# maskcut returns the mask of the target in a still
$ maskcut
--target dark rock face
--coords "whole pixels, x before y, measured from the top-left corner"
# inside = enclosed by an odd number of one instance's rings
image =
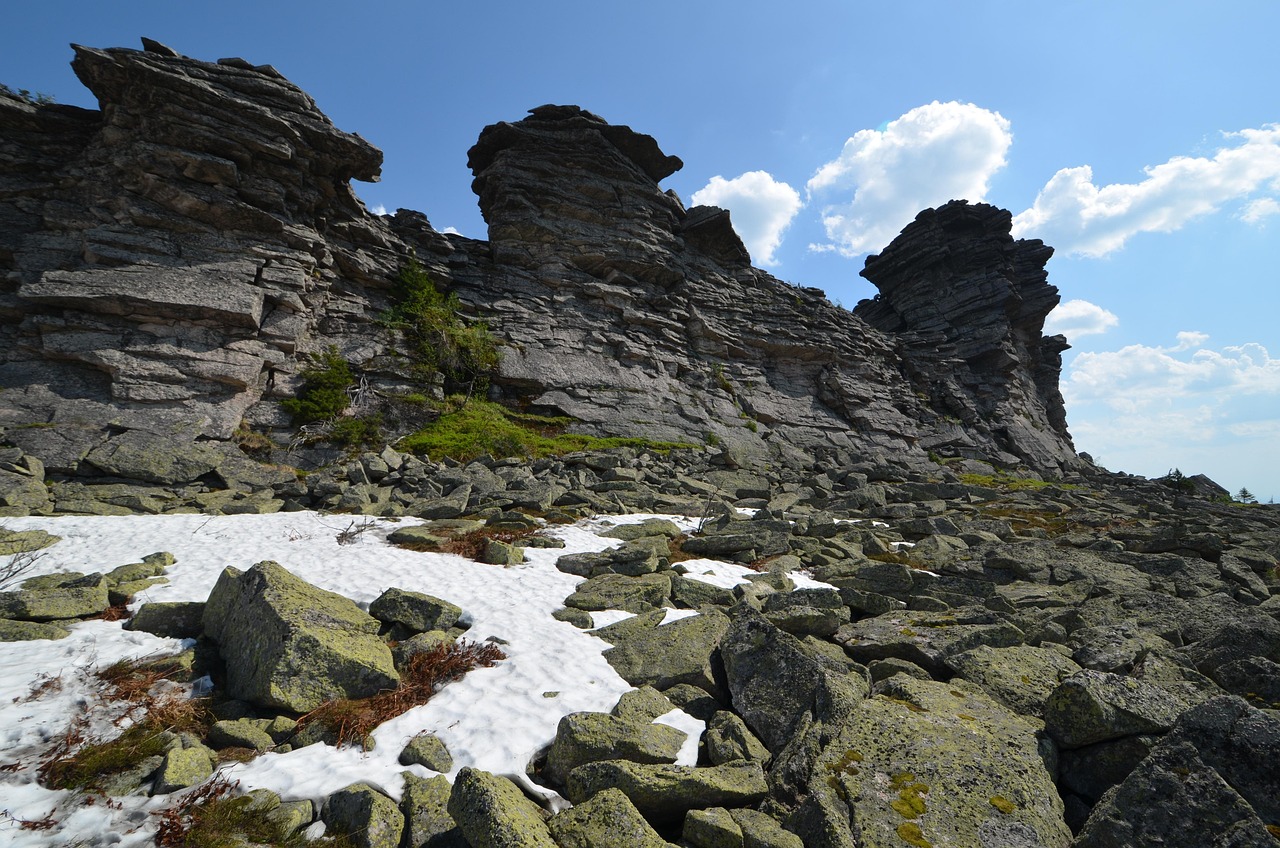
[[[731,450],[736,465],[830,461],[922,466],[930,449],[1054,474],[1080,467],[1066,431],[1057,384],[1061,340],[1040,338],[1042,319],[1057,299],[1042,270],[1049,248],[1008,238],[1008,212],[953,203],[922,214],[865,272],[884,292],[879,303],[848,313],[813,289],[791,286],[753,267],[724,210],[684,205],[657,183],[682,165],[652,138],[572,106],[539,106],[525,120],[488,126],[469,155],[490,241],[439,234],[419,212],[372,217],[353,194],[348,181],[377,179],[382,154],[361,138],[335,128],[309,97],[272,68],[237,60],[203,63],[146,41],[147,50],[75,48],[74,69],[102,104],[100,113],[0,97],[0,380],[4,439],[45,462],[49,473],[158,481],[132,472],[175,464],[154,450],[131,466],[94,461],[121,453],[112,442],[168,442],[179,455],[210,451],[206,464],[216,471],[239,424],[290,431],[278,400],[295,395],[306,356],[334,345],[377,394],[409,390],[408,369],[375,319],[386,308],[397,269],[411,254],[506,343],[493,397],[575,417],[582,432],[701,443],[712,435]],[[193,482],[184,474],[162,474],[162,486]]]
[[[922,212],[881,254],[868,257],[862,275],[881,289],[875,300],[860,302],[854,312],[876,328],[896,336],[909,373],[913,373],[933,403],[1019,457],[1031,457],[1038,466],[1069,460],[1070,442],[1062,399],[1058,389],[1062,353],[1068,346],[1063,336],[1042,337],[1044,319],[1060,300],[1056,288],[1048,284],[1045,265],[1054,251],[1039,240],[1015,240],[1011,236],[1011,213],[988,205],[956,201]],[[952,445],[967,448],[963,436]]]

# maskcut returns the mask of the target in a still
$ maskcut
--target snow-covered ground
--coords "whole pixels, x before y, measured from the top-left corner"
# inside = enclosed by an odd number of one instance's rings
[[[288,799],[319,799],[356,781],[370,782],[398,798],[405,768],[396,761],[405,743],[420,731],[435,733],[453,754],[454,772],[467,765],[522,780],[527,762],[553,738],[560,718],[575,711],[609,711],[630,687],[601,656],[609,643],[551,617],[582,579],[556,570],[555,562],[563,554],[603,550],[621,543],[596,535],[614,524],[639,522],[655,516],[638,514],[595,519],[544,531],[565,541],[565,549],[527,549],[525,564],[506,568],[481,564],[454,555],[413,552],[390,545],[385,536],[410,522],[377,521],[350,544],[338,544],[338,534],[351,524],[350,517],[303,512],[256,516],[160,516],[13,518],[2,522],[9,530],[42,529],[62,537],[26,576],[66,571],[105,572],[160,550],[177,558],[164,574],[171,582],[153,587],[136,597],[133,608],[147,601],[204,601],[224,567],[244,568],[271,559],[308,582],[349,597],[365,607],[390,586],[434,595],[463,607],[471,640],[500,639],[508,659],[445,687],[428,703],[378,727],[374,751],[316,745],[224,767],[222,773],[245,789],[268,788]],[[6,643],[0,668],[0,766],[21,763],[17,771],[0,770],[0,846],[95,845],[151,845],[156,820],[149,814],[172,803],[172,797],[126,799],[122,809],[88,804],[72,793],[43,789],[34,780],[41,753],[66,730],[73,716],[94,710],[95,691],[89,672],[119,660],[178,652],[183,642],[123,630],[120,623],[92,621],[74,625],[72,635],[64,640]],[[697,559],[684,564],[692,576],[726,587],[745,581],[746,567]],[[659,720],[692,732],[681,761],[693,764],[701,724],[679,711]],[[20,820],[56,819],[54,830],[22,829]],[[27,697],[41,680],[61,680],[38,697]],[[627,616],[609,612],[594,614],[597,627]],[[662,515],[689,530],[697,520]],[[435,774],[419,765],[407,768],[424,777]]]

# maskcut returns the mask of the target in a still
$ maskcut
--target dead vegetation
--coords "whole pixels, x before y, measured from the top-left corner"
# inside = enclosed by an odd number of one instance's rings
[[[379,725],[417,706],[427,703],[437,690],[445,684],[460,679],[473,669],[493,666],[506,656],[497,645],[489,642],[477,643],[460,640],[455,643],[439,646],[413,656],[402,671],[400,686],[364,699],[338,699],[326,703],[299,719],[299,728],[318,722],[335,734],[339,745],[365,745],[370,733]]]

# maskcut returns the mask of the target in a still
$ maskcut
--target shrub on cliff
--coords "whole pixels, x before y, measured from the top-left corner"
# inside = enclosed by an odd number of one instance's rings
[[[313,365],[301,371],[303,386],[297,397],[284,400],[280,405],[292,415],[294,425],[298,426],[334,418],[342,414],[350,404],[348,390],[356,385],[356,381],[348,363],[341,357],[335,346],[330,346],[325,352],[315,357]]]
[[[424,383],[429,383],[437,372],[444,374],[448,391],[464,391],[468,397],[487,388],[489,376],[497,367],[500,357],[496,341],[484,322],[465,323],[459,315],[461,305],[456,295],[442,293],[428,274],[416,261],[411,259],[400,269],[397,279],[398,303],[382,316],[384,324],[402,334],[406,347],[404,354],[410,359],[412,367]]]

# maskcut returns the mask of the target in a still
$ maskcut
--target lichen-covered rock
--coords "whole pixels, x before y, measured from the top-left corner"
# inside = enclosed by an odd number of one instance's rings
[[[1161,688],[1135,678],[1084,669],[1063,681],[1046,700],[1044,711],[1045,729],[1063,748],[1074,748],[1131,735],[1164,733],[1172,726],[1186,706]]]
[[[0,556],[10,556],[23,553],[30,553],[44,549],[60,541],[61,537],[53,535],[43,530],[26,530],[18,531],[0,527]]]
[[[947,673],[946,661],[949,657],[980,646],[1005,647],[1022,644],[1025,634],[998,614],[980,607],[965,608],[940,612],[911,612],[891,613],[860,621],[840,627],[834,638],[852,658],[862,663],[894,657],[914,662],[939,678]]]
[[[664,573],[654,573],[635,577],[613,574],[606,574],[584,581],[564,602],[566,606],[589,611],[619,609],[638,614],[662,606],[671,596],[671,577]]]
[[[262,751],[274,747],[276,743],[274,739],[264,726],[266,721],[246,719],[216,721],[207,734],[207,741],[214,749],[237,748],[244,748]]]
[[[622,718],[603,713],[581,712],[568,715],[560,720],[555,739],[547,756],[546,775],[554,783],[563,784],[571,771],[585,763],[611,759],[623,759],[639,763],[674,763],[686,737],[685,733],[672,727],[647,721]]]
[[[13,642],[33,640],[55,640],[64,638],[70,635],[70,630],[58,624],[43,622],[17,621],[9,619],[0,618],[0,642]]]
[[[82,618],[98,614],[109,606],[107,578],[99,573],[88,574],[67,573],[48,575],[28,579],[20,590],[0,593],[0,618],[38,622]]]
[[[227,692],[233,697],[296,712],[308,712],[330,699],[365,697],[396,686],[399,681],[388,646],[377,637],[379,622],[359,609],[351,600],[308,584],[274,562],[263,562],[242,573],[229,568],[220,576],[206,604],[203,619],[205,633],[217,642],[227,668]]]
[[[651,518],[639,523],[621,524],[598,534],[603,537],[630,541],[644,537],[662,536],[668,539],[675,539],[681,535],[681,530],[677,525],[666,519]]]
[[[184,748],[175,748],[167,752],[161,765],[154,778],[152,794],[166,794],[201,783],[213,774],[213,759],[209,750],[202,745]]]
[[[620,845],[629,848],[671,848],[670,844],[659,836],[625,795],[616,789],[605,789],[586,801],[560,813],[549,821],[550,832],[561,848],[613,848]]]
[[[643,686],[624,693],[611,711],[610,715],[629,721],[649,722],[678,708],[667,696],[650,686]]]
[[[418,764],[437,772],[446,773],[453,768],[453,759],[443,742],[434,734],[423,732],[415,735],[401,751],[398,760],[401,765]]]
[[[492,538],[487,541],[479,559],[481,563],[507,566],[518,565],[524,562],[524,551],[523,547]]]
[[[472,848],[557,848],[540,808],[531,801],[508,779],[465,766],[456,777],[447,807],[449,813]]]
[[[812,768],[811,795],[788,822],[807,844],[853,845],[849,822],[857,823],[859,846],[933,845],[937,848],[970,848],[981,845],[1065,847],[1072,838],[1063,818],[1063,804],[1042,758],[1035,725],[1012,713],[968,682],[939,683],[898,675],[878,684],[878,692],[844,717],[839,727],[828,729],[831,739]]]
[[[404,848],[467,848],[467,843],[447,809],[452,786],[443,774],[424,779],[405,771],[403,792],[400,807],[405,819]]]
[[[369,614],[384,624],[401,626],[415,633],[437,630],[446,630],[456,624],[463,614],[463,610],[450,602],[421,593],[394,588],[389,588],[370,604]]]
[[[844,692],[844,701],[858,701],[867,694],[868,684],[859,676],[847,674],[847,667],[837,667],[808,652],[797,638],[783,631],[759,614],[743,610],[739,612],[721,642],[721,653],[734,708],[771,752],[777,753],[790,742],[797,728],[823,708],[829,694],[837,690]]]
[[[946,662],[961,677],[980,686],[991,696],[1015,712],[1021,714],[1039,717],[1043,715],[1045,701],[1064,679],[1081,670],[1075,662],[1051,648],[1024,646],[1000,648],[982,646],[951,657]]]
[[[124,629],[129,630],[150,633],[154,635],[173,638],[196,638],[202,633],[205,602],[148,602],[141,605],[130,620],[124,624]]]
[[[759,762],[737,762],[714,767],[696,768],[687,766],[638,764],[623,760],[608,760],[579,766],[568,775],[567,795],[576,805],[609,788],[621,790],[646,819],[656,824],[680,821],[689,810],[720,806],[746,806],[762,800],[768,791],[763,770]]]
[[[624,639],[613,638],[614,647],[604,652],[604,657],[623,679],[634,686],[649,685],[658,688],[666,688],[681,683],[689,683],[712,692],[717,689],[716,673],[713,667],[715,653],[730,623],[727,616],[713,609],[707,609],[697,615],[679,619],[670,623],[635,630]]]
[[[709,722],[704,738],[708,760],[713,765],[719,765],[738,760],[757,760],[767,765],[772,756],[761,741],[752,733],[741,718],[729,711],[719,711],[714,714]]]
[[[404,817],[395,801],[368,784],[356,783],[334,793],[325,802],[322,814],[328,831],[346,836],[356,848],[399,848],[404,828]]]
[[[794,635],[810,635],[829,637],[835,634],[839,628],[850,621],[850,610],[844,603],[838,591],[829,589],[805,589],[771,595],[766,598],[763,607],[764,616],[781,629]]]
[[[685,817],[681,834],[684,841],[695,848],[743,848],[744,843],[741,827],[734,819],[729,810],[721,807],[690,810]]]
[[[805,848],[804,842],[797,835],[786,830],[772,817],[758,810],[746,809],[729,810],[730,816],[740,828],[743,836],[743,848]]]
[[[1280,819],[1280,778],[1274,764],[1280,756],[1280,720],[1231,696],[1220,696],[1186,712],[1175,727],[1120,785],[1108,790],[1094,808],[1072,848],[1269,848],[1276,843],[1275,823]]]

